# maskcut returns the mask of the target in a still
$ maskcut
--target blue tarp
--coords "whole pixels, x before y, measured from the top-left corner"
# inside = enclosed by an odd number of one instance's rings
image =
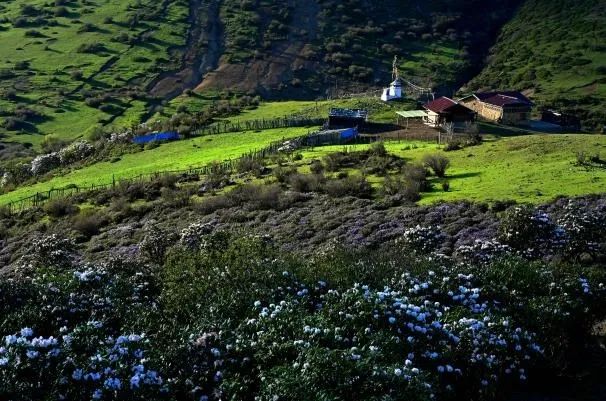
[[[347,129],[340,132],[340,139],[345,140],[356,138],[358,135],[358,130],[355,128],[349,128],[351,129]]]
[[[179,140],[180,138],[179,134],[175,131],[166,132],[156,133],[140,136],[133,138],[133,142],[137,144],[146,144],[155,141],[164,141]]]

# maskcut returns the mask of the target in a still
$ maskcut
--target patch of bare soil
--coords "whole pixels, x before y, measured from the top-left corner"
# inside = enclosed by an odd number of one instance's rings
[[[287,40],[277,44],[261,59],[252,60],[244,64],[232,64],[223,59],[217,69],[207,74],[195,91],[202,91],[210,89],[234,89],[242,91],[255,91],[266,97],[275,96],[275,91],[290,86],[294,78],[294,72],[301,69],[308,70],[313,70],[317,67],[315,62],[307,60],[303,55],[306,49],[315,38],[317,30],[317,15],[319,8],[315,1],[292,1],[294,10]]]
[[[187,89],[195,88],[200,82],[206,72],[217,68],[223,50],[223,29],[219,17],[220,0],[214,0],[206,2],[199,0],[190,0],[190,20],[191,26],[182,62],[183,69],[162,74],[150,84],[150,91],[151,95],[169,99],[179,96]]]

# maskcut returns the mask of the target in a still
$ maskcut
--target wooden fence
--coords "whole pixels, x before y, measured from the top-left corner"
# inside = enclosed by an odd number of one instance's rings
[[[20,213],[28,209],[42,206],[47,202],[51,200],[68,197],[83,193],[113,188],[124,183],[147,182],[155,180],[163,176],[184,174],[193,175],[207,175],[218,172],[235,172],[242,160],[261,160],[283,151],[287,152],[306,147],[341,144],[346,143],[338,132],[323,133],[318,131],[306,135],[274,142],[264,148],[248,152],[236,158],[181,170],[165,170],[117,180],[113,175],[111,182],[84,186],[73,184],[60,188],[54,188],[47,191],[38,192],[34,195],[10,202],[5,207],[9,214]]]
[[[304,118],[282,117],[282,118],[239,121],[225,121],[217,122],[211,125],[197,128],[192,131],[192,135],[196,136],[213,135],[236,132],[273,129],[284,128],[322,126],[327,121],[322,118]]]

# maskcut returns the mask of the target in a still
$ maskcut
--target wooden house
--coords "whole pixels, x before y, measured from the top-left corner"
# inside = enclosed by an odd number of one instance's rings
[[[476,113],[469,108],[447,97],[441,97],[422,106],[426,111],[425,123],[433,127],[438,128],[452,123],[455,128],[463,128],[467,125],[475,121]]]
[[[501,91],[499,92],[493,92],[475,93],[459,100],[460,103],[473,110],[481,117],[486,120],[504,124],[515,125],[527,125],[530,119],[530,115],[532,111],[533,103],[520,92],[510,91]]]

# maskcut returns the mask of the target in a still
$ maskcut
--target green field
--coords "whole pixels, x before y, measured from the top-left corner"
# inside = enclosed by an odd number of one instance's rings
[[[282,129],[268,130],[261,132],[245,132],[216,135],[168,143],[154,149],[132,154],[125,155],[118,161],[114,163],[108,162],[99,163],[50,180],[26,187],[22,187],[0,196],[0,204],[5,204],[12,201],[54,188],[59,188],[72,184],[80,186],[89,186],[93,184],[103,184],[112,182],[112,175],[115,179],[136,177],[141,174],[152,173],[156,171],[176,170],[202,166],[215,161],[221,161],[235,158],[251,150],[263,148],[272,142],[299,136],[309,132],[308,128]]]
[[[410,161],[419,161],[428,153],[440,152],[450,159],[451,165],[446,177],[450,184],[450,192],[443,192],[438,181],[434,179],[434,191],[422,195],[421,205],[441,201],[467,200],[485,202],[509,199],[523,202],[542,203],[561,195],[571,196],[606,192],[606,169],[587,169],[573,165],[576,160],[576,153],[583,151],[588,155],[602,154],[606,156],[606,137],[591,135],[531,135],[493,139],[478,146],[445,153],[435,144],[385,142],[387,150]],[[320,158],[327,153],[344,150],[342,146],[330,146],[304,152],[304,159]],[[352,150],[368,148],[368,144],[347,147]]]
[[[135,93],[143,89],[160,71],[178,68],[179,54],[171,55],[170,49],[184,45],[187,35],[188,1],[182,0],[124,2],[120,0],[98,0],[83,2],[49,2],[34,0],[2,2],[0,9],[4,22],[0,22],[0,76],[0,122],[17,116],[16,110],[25,108],[37,111],[40,115],[33,118],[21,118],[21,122],[14,129],[0,128],[3,140],[38,144],[48,133],[67,140],[83,136],[92,126],[119,123],[139,122],[146,102],[139,101]],[[89,106],[86,99],[102,98],[101,103]]]

